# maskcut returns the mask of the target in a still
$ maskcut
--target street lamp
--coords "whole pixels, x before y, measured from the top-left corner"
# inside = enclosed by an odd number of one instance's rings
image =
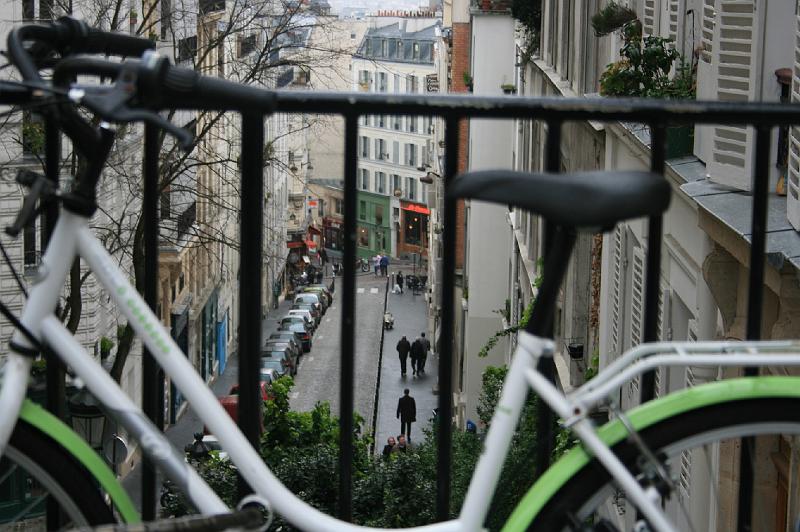
[[[102,449],[103,443],[103,437],[106,419],[104,414],[99,407],[100,404],[94,396],[90,393],[86,387],[83,387],[68,400],[68,408],[72,427],[78,435],[82,437],[92,448],[97,450]]]
[[[426,176],[420,178],[420,182],[428,184],[432,184],[433,183],[435,178],[440,178],[440,175],[434,172],[430,171],[428,171],[426,175]]]

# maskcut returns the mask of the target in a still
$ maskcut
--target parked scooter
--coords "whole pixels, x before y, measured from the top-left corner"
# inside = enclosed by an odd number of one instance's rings
[[[393,329],[394,325],[394,318],[391,312],[385,312],[383,318],[383,326],[384,330],[389,330]]]

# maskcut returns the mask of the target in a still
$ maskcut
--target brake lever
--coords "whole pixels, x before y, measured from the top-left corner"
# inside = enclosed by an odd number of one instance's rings
[[[127,122],[142,121],[163,129],[174,136],[184,150],[188,151],[193,147],[194,139],[192,134],[186,130],[173,124],[155,112],[142,109],[132,109],[128,104],[137,96],[137,70],[131,65],[124,64],[111,89],[100,92],[76,88],[70,91],[70,97],[75,101],[101,116],[102,118],[111,122]]]
[[[25,227],[33,220],[38,212],[37,204],[42,197],[48,197],[54,195],[56,191],[54,184],[43,175],[24,169],[20,169],[16,179],[18,183],[29,188],[29,192],[24,197],[22,206],[13,224],[5,228],[5,232],[10,236],[16,238],[22,230]]]

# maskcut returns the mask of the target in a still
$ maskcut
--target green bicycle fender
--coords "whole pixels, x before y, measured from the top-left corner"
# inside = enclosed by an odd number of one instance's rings
[[[636,429],[643,429],[670,417],[698,408],[726,402],[746,399],[778,397],[800,397],[800,390],[797,377],[751,377],[718,381],[677,392],[647,403],[632,410],[628,414],[629,420]],[[503,527],[503,532],[513,532],[526,530],[538,513],[556,492],[589,461],[590,455],[580,446],[576,446],[547,470],[528,491]],[[598,437],[610,447],[627,437],[627,431],[618,419],[608,423],[598,430]]]
[[[85,467],[109,496],[114,506],[125,523],[132,524],[139,523],[141,519],[128,495],[117,480],[115,475],[93,449],[69,427],[56,417],[36,403],[26,399],[23,404],[19,417],[40,430],[62,446],[69,453],[76,458],[81,465]]]

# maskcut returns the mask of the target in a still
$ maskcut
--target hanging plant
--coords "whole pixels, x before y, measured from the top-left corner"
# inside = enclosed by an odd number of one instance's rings
[[[596,35],[601,36],[607,35],[618,30],[626,24],[636,21],[638,23],[636,12],[626,6],[622,6],[613,1],[604,8],[595,14],[591,19],[591,23]]]

